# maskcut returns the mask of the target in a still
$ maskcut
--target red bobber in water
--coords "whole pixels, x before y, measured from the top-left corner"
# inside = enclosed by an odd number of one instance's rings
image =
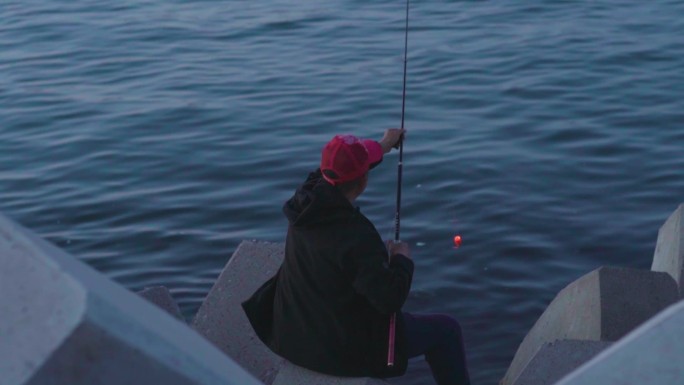
[[[455,235],[453,239],[454,245],[456,248],[460,247],[462,242],[462,239],[460,235]]]

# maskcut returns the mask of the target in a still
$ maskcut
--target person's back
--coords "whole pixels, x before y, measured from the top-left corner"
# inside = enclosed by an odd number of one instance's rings
[[[340,191],[322,178],[321,171],[311,174],[308,180],[284,206],[284,211],[290,222],[286,243],[285,260],[278,275],[274,304],[274,326],[271,346],[277,352],[296,364],[330,374],[352,376],[383,376],[402,373],[406,364],[396,366],[391,372],[386,369],[387,329],[390,314],[399,310],[409,291],[413,265],[406,257],[396,257],[390,269],[387,263],[387,251],[375,228],[347,199]],[[401,339],[400,351],[405,350]]]

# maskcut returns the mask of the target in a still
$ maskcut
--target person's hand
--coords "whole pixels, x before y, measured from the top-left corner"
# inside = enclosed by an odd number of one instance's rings
[[[401,254],[409,258],[410,258],[410,253],[409,244],[405,242],[400,241],[396,242],[392,240],[388,240],[386,244],[389,255]]]
[[[403,139],[406,129],[391,128],[386,130],[384,134],[382,139],[379,141],[385,154],[390,152],[392,148],[397,148]]]

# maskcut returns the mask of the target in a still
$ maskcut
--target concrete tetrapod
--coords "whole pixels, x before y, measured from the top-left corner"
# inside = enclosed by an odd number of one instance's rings
[[[164,286],[156,286],[152,287],[148,287],[136,293],[178,319],[183,320],[183,318],[178,305],[173,298],[169,290]]]
[[[233,384],[238,385],[258,385],[258,381],[185,324],[62,251],[1,215],[0,217],[0,382],[4,385],[111,385],[134,384],[197,385]]]
[[[660,313],[560,381],[555,385],[665,385],[684,384],[684,366],[681,361],[684,356],[684,301],[680,301]]]
[[[251,296],[257,288],[276,273],[284,258],[284,244],[252,241],[243,241],[239,246],[223,270],[201,306],[193,322],[193,327],[267,385],[275,384],[284,385],[294,384],[303,385],[331,384],[340,385],[359,385],[381,384],[386,382],[364,378],[345,378],[329,376],[298,367],[292,364],[275,354],[259,340],[248,321],[241,306],[242,302]]]
[[[580,278],[561,290],[537,321],[520,345],[507,372],[501,383],[505,385],[511,385],[541,346],[546,343],[561,339],[568,339],[602,341],[615,341],[658,312],[676,301],[678,296],[676,283],[668,274],[634,269],[607,267],[601,267]]]
[[[259,340],[251,326],[240,304],[247,299],[268,279],[276,273],[284,257],[284,245],[277,243],[242,241],[220,274],[217,280],[200,307],[192,323],[192,327],[267,385],[271,384],[284,359],[275,354]]]
[[[603,350],[610,346],[613,342],[570,340],[559,340],[549,343],[543,344],[520,374],[515,380],[514,385],[552,385],[567,374],[571,372],[595,356]]]
[[[678,284],[680,297],[684,297],[684,204],[681,204],[669,217],[659,230],[656,247],[654,254],[651,270],[665,272],[671,275]]]

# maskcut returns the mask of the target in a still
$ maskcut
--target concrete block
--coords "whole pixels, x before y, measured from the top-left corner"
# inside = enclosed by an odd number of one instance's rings
[[[318,385],[386,385],[390,383],[378,379],[363,377],[349,378],[335,377],[311,371],[293,364],[285,360],[272,385],[291,385],[295,384]]]
[[[128,290],[108,279],[86,265],[6,218],[0,214],[0,382],[4,385],[86,385],[159,384],[171,385],[260,384],[256,379],[186,325]]]
[[[566,375],[571,372],[584,363],[588,361],[606,348],[610,346],[613,342],[572,340],[558,340],[553,342],[543,344],[518,377],[514,382],[515,385],[552,385]]]
[[[680,301],[657,315],[560,381],[555,385],[663,385],[684,384],[684,366],[681,361],[684,356],[684,301]]]
[[[153,287],[147,287],[141,291],[137,292],[137,294],[149,301],[176,318],[183,320],[183,317],[177,304],[173,298],[169,290],[164,286],[155,286]]]
[[[198,311],[191,325],[201,334],[267,385],[271,384],[284,359],[276,355],[257,338],[240,304],[247,299],[266,281],[276,273],[284,257],[284,244],[250,241],[243,241],[239,246],[223,270]]]
[[[681,204],[670,216],[660,229],[654,254],[651,270],[669,273],[678,284],[680,297],[684,297],[684,204]]]
[[[620,338],[661,310],[678,300],[677,286],[672,277],[665,273],[623,268],[601,267],[580,278],[561,290],[537,321],[520,345],[508,370],[501,383],[505,385],[512,384],[540,347],[545,343],[561,339],[569,339],[603,341],[614,341]]]

